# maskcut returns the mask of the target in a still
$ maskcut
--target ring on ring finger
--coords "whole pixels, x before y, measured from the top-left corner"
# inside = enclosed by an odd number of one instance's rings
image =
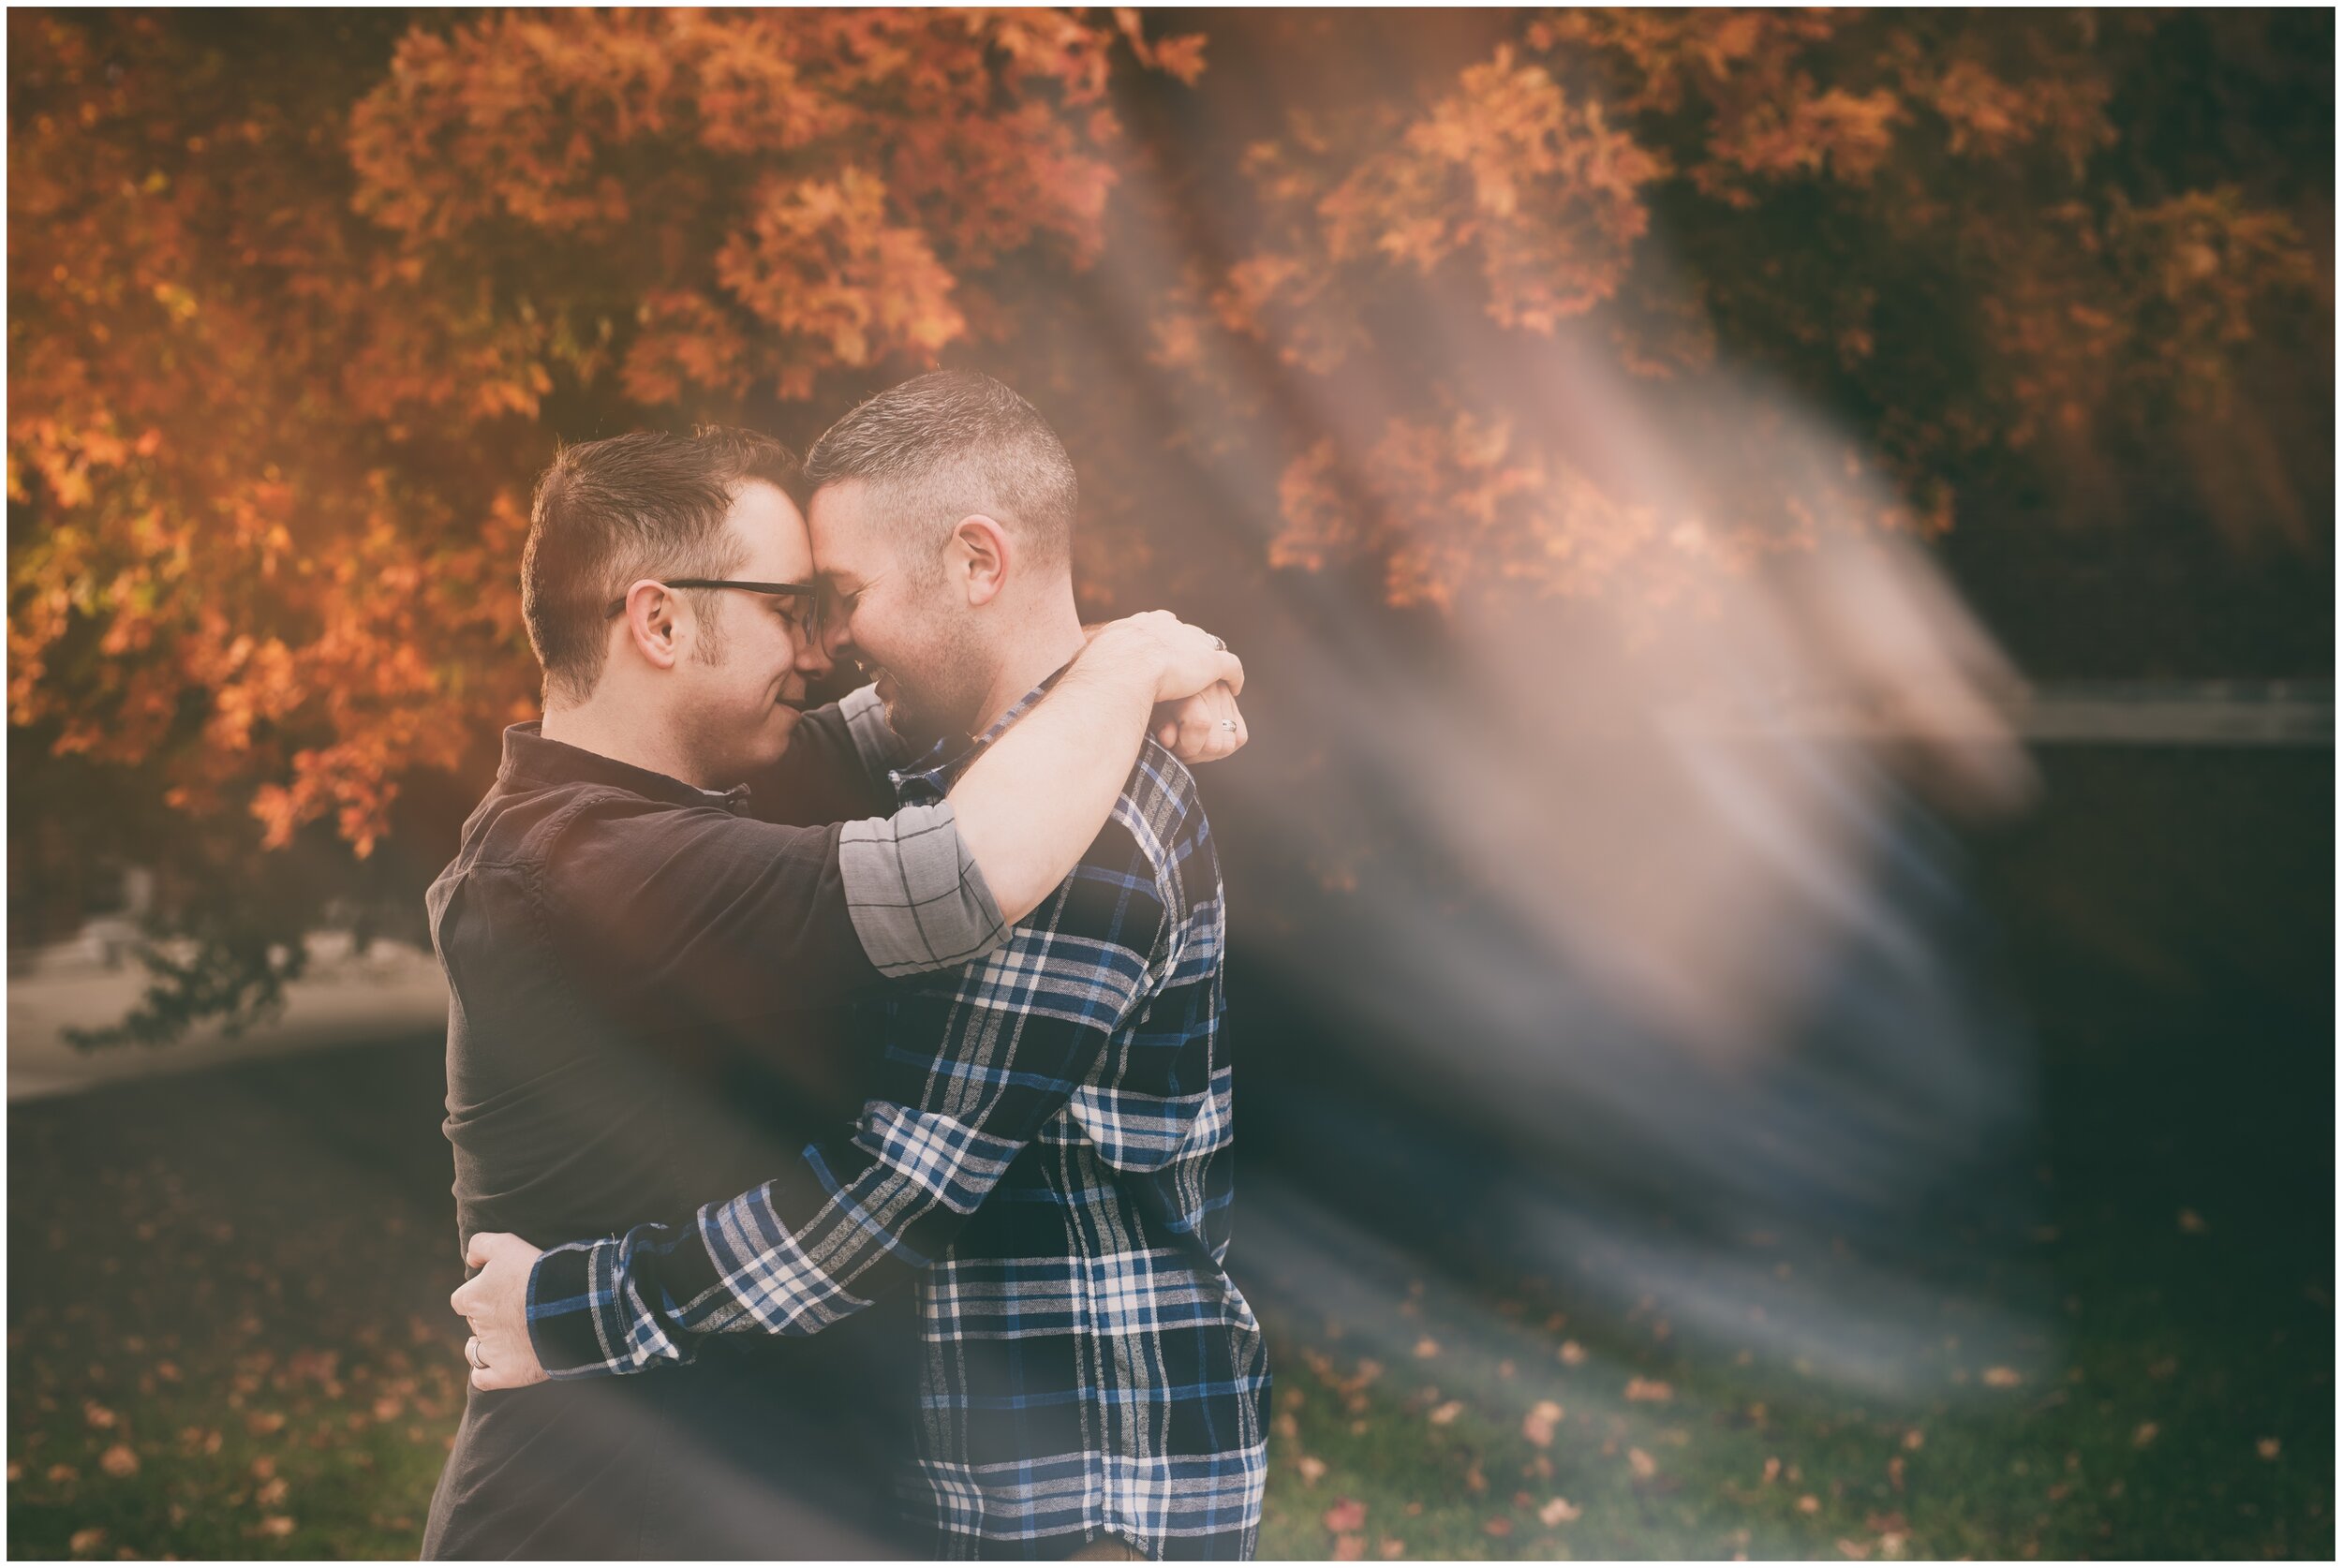
[[[466,1357],[470,1366],[477,1370],[485,1370],[488,1367],[481,1354],[481,1340],[477,1335],[468,1338],[466,1348]]]

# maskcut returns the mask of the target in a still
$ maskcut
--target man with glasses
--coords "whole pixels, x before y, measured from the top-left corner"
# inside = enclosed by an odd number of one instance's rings
[[[1103,628],[1055,690],[944,797],[899,809],[882,776],[897,753],[872,697],[806,712],[807,679],[826,671],[795,466],[781,447],[747,432],[711,429],[688,437],[645,432],[564,450],[539,483],[523,569],[523,616],[544,673],[544,719],[508,730],[500,770],[427,902],[451,995],[447,1101],[460,1235],[613,1235],[756,1181],[859,1107],[878,1058],[837,1026],[843,1008],[897,977],[947,969],[989,953],[1060,884],[1106,821],[1159,703],[1241,684],[1241,668],[1210,636],[1157,613]],[[898,1323],[820,1350],[744,1340],[669,1377],[472,1394],[431,1508],[426,1557],[838,1556],[874,1549],[862,1493],[884,1475],[883,1379],[906,1366],[912,1330]],[[1166,717],[1196,761],[1235,748],[1223,690]],[[474,1368],[495,1365],[475,1340]]]

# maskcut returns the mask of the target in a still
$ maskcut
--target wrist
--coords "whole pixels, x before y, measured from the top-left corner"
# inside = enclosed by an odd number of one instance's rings
[[[1145,699],[1151,707],[1166,662],[1159,640],[1130,621],[1117,621],[1097,629],[1076,661],[1075,669],[1089,681],[1110,688],[1128,690]]]

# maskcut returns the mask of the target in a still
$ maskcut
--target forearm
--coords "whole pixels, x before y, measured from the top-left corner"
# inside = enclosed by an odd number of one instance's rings
[[[703,1340],[715,1334],[746,1332],[794,1337],[819,1332],[866,1307],[941,1251],[967,1217],[909,1173],[869,1154],[855,1144],[810,1147],[778,1178],[721,1204],[707,1205],[689,1223],[638,1225],[622,1236],[556,1248],[538,1258],[528,1284],[528,1332],[538,1362],[555,1379],[630,1373],[690,1363]]]
[[[1141,749],[1156,697],[1156,672],[1143,661],[1100,641],[1079,657],[1048,696],[984,752],[952,790],[950,799],[961,838],[1004,917],[1013,924],[1023,919],[1071,872],[1105,823]]]

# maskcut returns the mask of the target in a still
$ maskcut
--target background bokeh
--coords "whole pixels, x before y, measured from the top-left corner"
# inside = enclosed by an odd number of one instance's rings
[[[1080,467],[1085,608],[1174,607],[1247,657],[1253,746],[1203,782],[1228,870],[1244,1196],[1232,1267],[1268,1322],[1279,1383],[1267,1550],[1291,1556],[2332,1555],[2333,28],[2331,14],[1541,12],[73,13],[16,9],[9,22],[9,1546],[20,1554],[408,1555],[462,1391],[444,1294],[457,1278],[421,897],[536,689],[515,590],[529,485],[560,441],[720,419],[807,442],[861,395],[939,362],[1001,375],[1059,427]]]

